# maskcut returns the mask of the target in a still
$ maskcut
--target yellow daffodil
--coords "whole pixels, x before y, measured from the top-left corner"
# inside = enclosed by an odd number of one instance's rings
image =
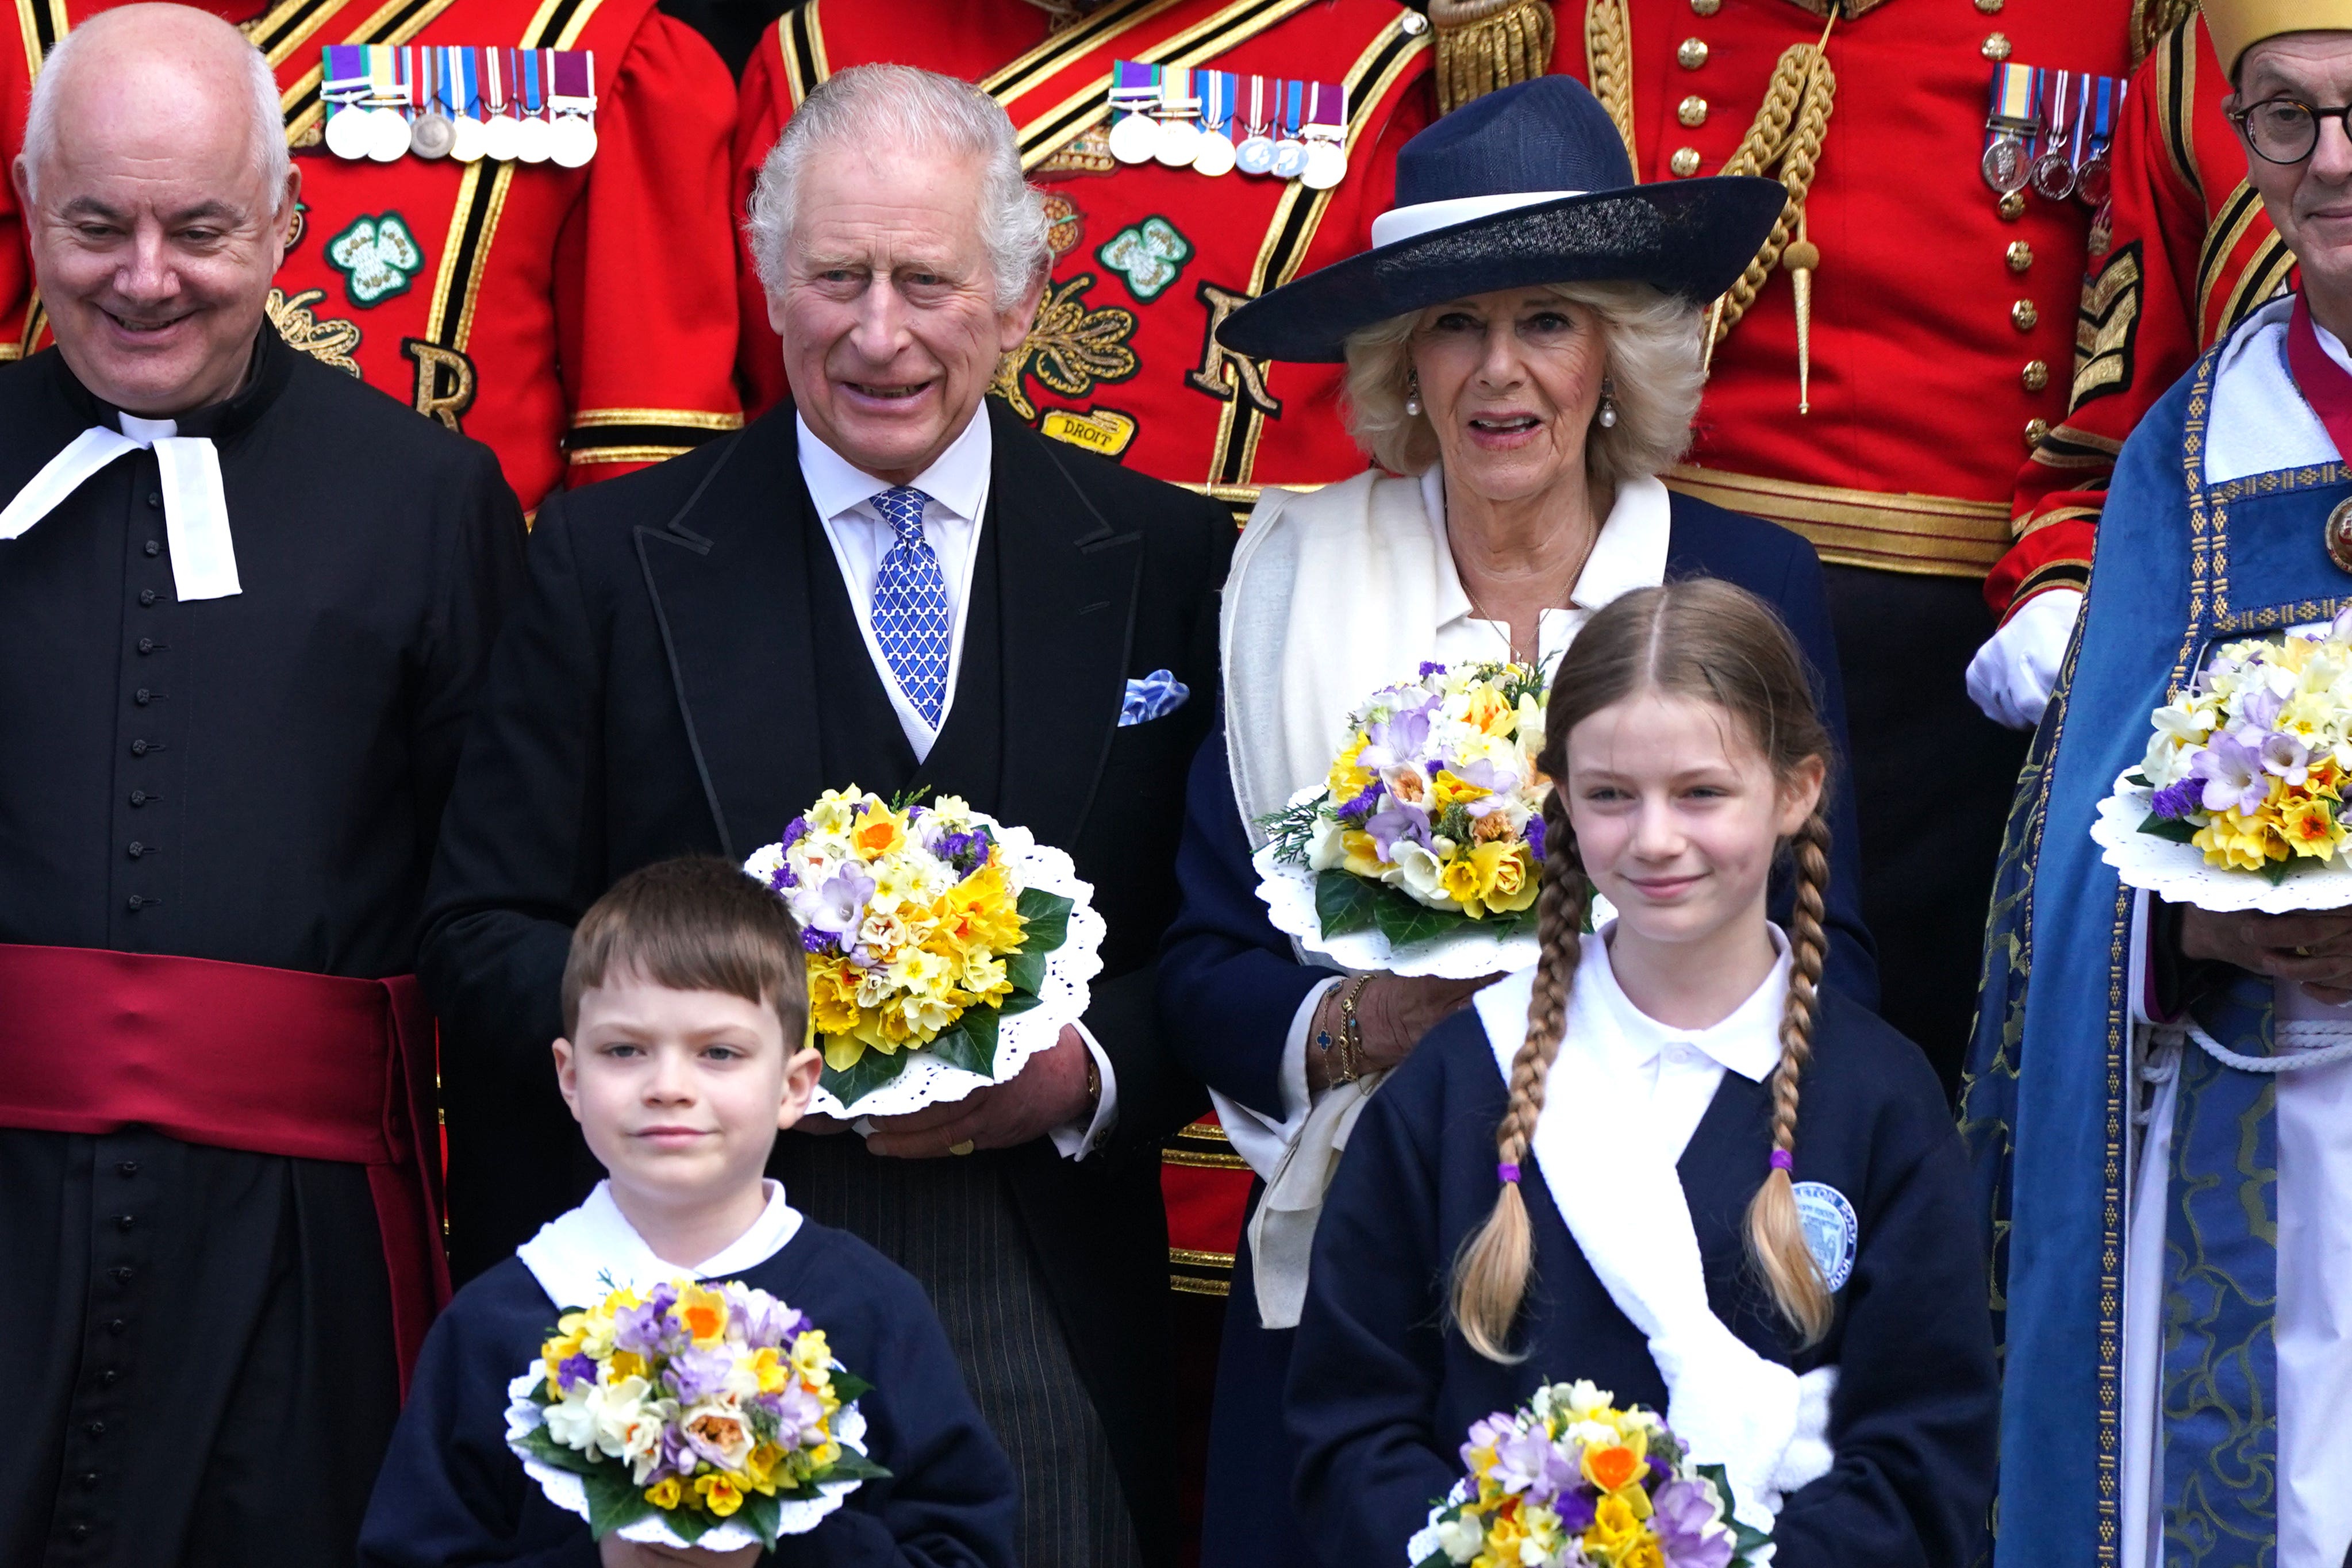
[[[1342,868],[1353,875],[1378,880],[1389,868],[1380,858],[1376,842],[1369,832],[1351,829],[1340,834],[1340,844],[1343,851]]]
[[[851,842],[861,858],[869,862],[882,859],[901,851],[907,842],[904,818],[877,801],[857,813],[850,829]]]
[[[689,1281],[680,1283],[677,1300],[671,1310],[671,1316],[688,1333],[698,1347],[707,1347],[716,1344],[724,1337],[729,1319],[726,1299],[721,1292]]]
[[[810,1329],[798,1335],[791,1347],[790,1359],[793,1368],[805,1381],[814,1382],[821,1376],[828,1378],[833,1357],[824,1330]]]
[[[2284,860],[2290,850],[2271,823],[2259,816],[2245,818],[2233,807],[2212,817],[2191,839],[2193,846],[2202,850],[2208,864],[2248,870],[2259,870],[2270,860]]]
[[[859,1018],[856,978],[845,960],[832,954],[811,955],[806,964],[811,1011],[817,1032],[827,1035],[845,1034],[855,1029]]]
[[[636,1353],[623,1350],[614,1350],[606,1363],[606,1381],[615,1384],[628,1377],[650,1378],[650,1372],[644,1358]]]
[[[744,1496],[734,1480],[726,1476],[715,1473],[706,1473],[695,1479],[695,1489],[708,1509],[714,1516],[723,1519],[730,1516],[741,1507]]]
[[[1472,856],[1463,855],[1447,861],[1440,873],[1439,885],[1442,890],[1474,918],[1483,918],[1485,908],[1481,899],[1482,880],[1479,868]]]
[[[1516,716],[1512,705],[1507,702],[1499,688],[1492,685],[1482,685],[1471,692],[1463,715],[1465,721],[1482,731],[1493,735],[1507,734],[1513,727]]]
[[[1596,1506],[1594,1522],[1583,1532],[1582,1542],[1588,1554],[1615,1560],[1643,1539],[1646,1531],[1629,1501],[1622,1495],[1614,1493],[1601,1497]]]
[[[1495,842],[1475,845],[1470,854],[1479,874],[1479,898],[1489,912],[1514,913],[1532,906],[1538,893],[1537,872],[1530,851],[1524,842]]]
[[[657,1509],[671,1510],[677,1508],[682,1495],[682,1489],[678,1479],[674,1476],[665,1478],[646,1489],[644,1494],[646,1500]]]
[[[2346,830],[2338,825],[2329,804],[2323,800],[2289,796],[2279,805],[2279,830],[2291,850],[2297,856],[2323,859],[2332,857],[2345,839]]]

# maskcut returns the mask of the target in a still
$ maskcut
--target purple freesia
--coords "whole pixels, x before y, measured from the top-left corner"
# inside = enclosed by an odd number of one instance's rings
[[[1707,1527],[1717,1519],[1717,1509],[1706,1487],[1695,1481],[1677,1480],[1662,1487],[1654,1498],[1653,1524],[1669,1568],[1728,1568],[1734,1543],[1727,1530],[1707,1533]]]
[[[1354,797],[1339,807],[1334,814],[1336,819],[1349,826],[1360,826],[1376,805],[1382,792],[1382,785],[1376,780],[1367,785]]]
[[[730,1286],[730,1298],[736,1289],[742,1289],[740,1300],[730,1301],[731,1314],[742,1327],[745,1342],[751,1347],[785,1349],[808,1326],[804,1315],[763,1291]]]
[[[2272,730],[2285,700],[2265,685],[2244,693],[2240,701],[2241,722],[2232,729],[2242,740],[2253,741]]]
[[[857,863],[844,862],[813,891],[813,899],[805,906],[807,930],[824,933],[846,948],[864,916],[865,905],[875,890],[875,879]]]
[[[1433,837],[1427,810],[1419,806],[1395,804],[1370,817],[1365,824],[1365,830],[1374,838],[1380,859],[1392,863],[1394,847],[1400,840],[1410,839],[1427,848],[1431,848]]]
[[[1538,867],[1542,865],[1546,853],[1546,827],[1544,819],[1539,814],[1529,817],[1525,832],[1526,840],[1533,858]]]
[[[2305,782],[2310,753],[2307,747],[2296,737],[2284,733],[2272,733],[2263,738],[2257,750],[2264,771],[2284,779],[2289,785],[2301,785]]]
[[[615,1314],[614,1344],[619,1349],[648,1359],[658,1352],[670,1329],[667,1304],[649,1300],[642,1305],[623,1308]]]
[[[1496,1459],[1491,1476],[1508,1491],[1524,1494],[1536,1501],[1548,1503],[1579,1480],[1579,1469],[1568,1461],[1540,1427],[1504,1436],[1496,1446]]]
[[[593,1386],[597,1381],[597,1366],[593,1360],[584,1354],[575,1353],[559,1364],[557,1378],[559,1386],[567,1390],[578,1384],[585,1384]]]
[[[1367,730],[1368,745],[1359,757],[1360,765],[1375,769],[1386,764],[1407,763],[1418,758],[1427,741],[1431,724],[1431,716],[1439,700],[1433,696],[1416,706],[1397,710],[1389,719],[1373,723]]]
[[[733,1353],[723,1347],[702,1349],[689,1345],[672,1354],[663,1376],[663,1382],[682,1405],[691,1405],[722,1392],[734,1362]]]
[[[2191,775],[2179,780],[2155,792],[2150,803],[2153,815],[2168,819],[2183,819],[2200,808],[2199,803],[2202,789],[2201,782]]]
[[[1492,792],[1487,798],[1467,803],[1465,809],[1472,817],[1480,817],[1507,805],[1506,795],[1517,788],[1517,774],[1486,759],[1478,759],[1466,763],[1449,761],[1445,765],[1447,770],[1468,784]]]
[[[1477,1449],[1496,1447],[1518,1427],[1511,1414],[1498,1412],[1474,1422],[1468,1429],[1459,1453],[1460,1461],[1465,1468],[1475,1468],[1473,1456]]]
[[[795,1379],[775,1394],[763,1397],[770,1402],[778,1425],[777,1442],[788,1447],[799,1447],[805,1443],[824,1418],[824,1413],[821,1400]]]
[[[2202,783],[2201,803],[2206,811],[2218,813],[2235,807],[2242,813],[2252,813],[2268,795],[2269,783],[2257,752],[2226,733],[2217,733],[2192,761],[2191,774]]]

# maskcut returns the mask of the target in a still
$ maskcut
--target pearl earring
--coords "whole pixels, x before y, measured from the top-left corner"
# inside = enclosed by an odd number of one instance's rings
[[[1413,372],[1410,376],[1408,395],[1404,403],[1404,411],[1410,416],[1419,416],[1423,410],[1419,394],[1417,372]]]
[[[1598,424],[1604,429],[1613,428],[1618,422],[1618,413],[1613,395],[1613,382],[1608,378],[1604,379],[1597,417]]]

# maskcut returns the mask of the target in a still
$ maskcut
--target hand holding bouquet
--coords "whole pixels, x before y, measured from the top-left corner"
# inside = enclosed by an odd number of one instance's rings
[[[1731,1491],[1720,1466],[1693,1467],[1679,1441],[1655,1414],[1643,1407],[1614,1408],[1611,1394],[1582,1381],[1540,1387],[1526,1408],[1492,1415],[1473,1425],[1460,1453],[1467,1473],[1407,1546],[1411,1568],[1746,1568],[1769,1538],[1733,1518]]]
[[[2352,766],[2352,611],[2323,628],[2221,644],[2186,689],[2152,714],[2153,730],[2142,765],[2120,779],[2093,833],[2127,884],[2211,910],[2329,908],[2352,901],[2352,823],[2345,822],[2344,784]]]
[[[1376,691],[1349,720],[1349,738],[1323,781],[1262,822],[1271,837],[1255,860],[1276,925],[1349,968],[1465,978],[1506,971],[1533,961],[1534,908],[1544,855],[1542,802],[1549,784],[1534,762],[1544,742],[1545,677],[1532,666],[1487,662],[1451,666],[1424,662],[1416,679]]]
[[[1104,929],[1068,857],[945,795],[930,805],[889,801],[855,787],[828,792],[744,866],[784,900],[803,930],[814,1037],[825,1058],[814,1110],[837,1116],[898,1114],[961,1098],[984,1083],[1004,1081],[1085,1012]]]
[[[864,1479],[889,1475],[863,1456],[864,1422],[854,1402],[868,1387],[833,1360],[824,1331],[776,1298],[740,1283],[707,1284],[681,1277],[646,1291],[615,1290],[594,1307],[563,1312],[536,1366],[511,1383],[508,1443],[553,1502],[587,1518],[594,1536],[719,1550],[775,1543],[780,1535],[810,1531]]]

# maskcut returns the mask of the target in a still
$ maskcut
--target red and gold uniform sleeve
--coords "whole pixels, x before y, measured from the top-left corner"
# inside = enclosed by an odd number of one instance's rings
[[[2039,592],[2086,584],[2095,529],[2116,455],[2141,416],[2189,369],[2199,353],[2290,279],[2293,265],[2245,179],[2244,156],[2220,107],[2230,88],[2199,16],[2167,33],[2135,75],[2113,149],[2112,209],[2108,248],[2093,261],[2078,312],[2072,389],[2067,417],[2036,447],[2019,474],[2011,510],[2016,542],[1986,580],[1986,602],[2004,618]]]
[[[29,5],[11,6],[3,26],[10,36],[0,39],[0,366],[16,362],[24,354],[32,324],[29,321],[33,289],[22,210],[10,172],[22,147],[25,110],[30,89],[33,67],[39,58],[39,43],[26,32]]]
[[[595,174],[557,238],[555,288],[560,368],[570,414],[565,484],[572,486],[625,473],[689,448],[715,432],[740,427],[741,416],[732,379],[737,328],[730,304],[735,283],[735,245],[729,216],[729,166],[735,116],[733,77],[709,42],[685,24],[656,11],[647,14],[624,55],[599,112]]]

